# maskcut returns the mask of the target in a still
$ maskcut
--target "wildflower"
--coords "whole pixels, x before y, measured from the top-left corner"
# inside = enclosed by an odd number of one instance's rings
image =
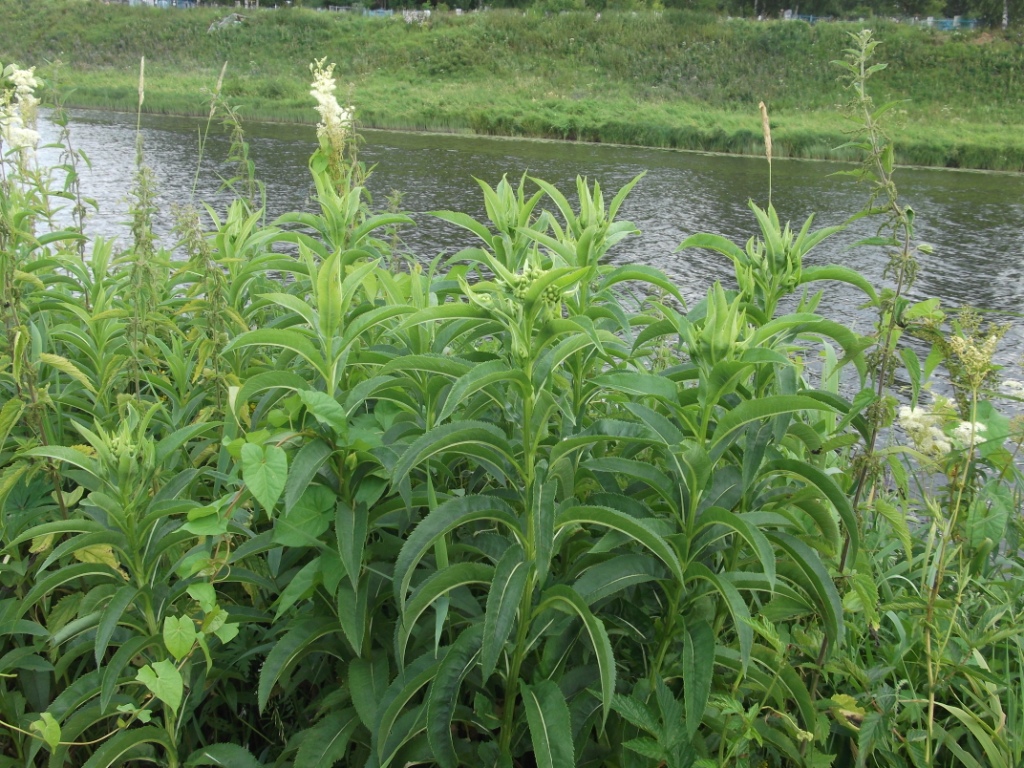
[[[31,159],[40,140],[40,135],[35,129],[36,117],[39,101],[33,90],[40,85],[34,74],[34,68],[22,69],[12,64],[3,73],[14,87],[13,92],[8,91],[0,110],[0,136],[5,144],[12,149],[20,152],[23,163]]]
[[[900,409],[898,418],[900,423],[917,448],[923,453],[930,456],[937,457],[947,454],[952,450],[952,446],[940,426],[942,418],[937,412],[927,410],[921,407],[911,407],[905,406]]]
[[[962,421],[953,431],[953,437],[966,447],[973,448],[977,443],[981,441],[981,435],[986,429],[986,425],[979,422]]]
[[[310,93],[317,101],[317,108],[322,120],[317,126],[317,136],[322,140],[326,139],[327,144],[335,153],[340,154],[343,149],[352,124],[352,107],[345,108],[340,106],[335,96],[336,85],[333,75],[335,64],[324,66],[325,59],[320,59],[310,64],[310,69],[313,74],[313,83]]]
[[[1024,382],[1011,379],[1006,379],[1001,384],[1001,388],[1003,393],[1011,397],[1024,397]]]

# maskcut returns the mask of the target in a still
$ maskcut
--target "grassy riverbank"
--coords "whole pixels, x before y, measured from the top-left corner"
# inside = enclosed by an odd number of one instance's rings
[[[147,56],[145,109],[159,113],[204,114],[223,61],[229,61],[223,92],[245,118],[309,122],[315,118],[308,92],[308,61],[323,56],[336,63],[342,92],[347,88],[362,126],[546,137],[744,153],[762,151],[757,102],[764,99],[771,111],[776,156],[827,157],[845,140],[846,123],[836,106],[848,102],[831,61],[841,57],[851,25],[729,21],[683,12],[542,15],[509,10],[461,16],[437,15],[429,25],[407,25],[399,19],[374,19],[298,9],[246,12],[246,23],[210,34],[210,23],[224,17],[224,8],[180,11],[105,5],[89,2],[1,0],[0,60],[34,64],[61,59],[67,64],[60,76],[71,105],[134,110],[139,56]],[[1024,169],[1024,90],[1020,86],[1024,49],[1019,39],[993,38],[990,33],[952,34],[874,23],[890,71],[875,80],[877,103],[899,98],[893,128],[901,163],[1014,170]]]

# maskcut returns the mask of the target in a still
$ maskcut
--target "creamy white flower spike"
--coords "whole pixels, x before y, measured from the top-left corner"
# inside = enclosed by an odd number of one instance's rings
[[[0,107],[0,136],[8,149],[19,151],[22,163],[31,161],[41,136],[35,129],[37,109],[40,102],[33,90],[41,85],[34,75],[34,68],[21,69],[13,65],[7,69],[5,74],[14,88],[6,93],[4,106]]]
[[[324,66],[325,59],[320,59],[310,65],[313,81],[310,93],[317,101],[317,110],[321,117],[321,121],[317,126],[317,134],[319,138],[325,138],[334,150],[340,152],[348,136],[352,123],[352,107],[341,107],[335,96],[336,84],[333,74],[335,63]]]

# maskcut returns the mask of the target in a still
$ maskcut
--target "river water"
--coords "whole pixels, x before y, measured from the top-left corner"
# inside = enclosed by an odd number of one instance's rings
[[[525,172],[554,184],[572,200],[577,173],[600,183],[608,199],[638,173],[646,173],[621,210],[620,218],[634,222],[643,234],[623,242],[609,254],[612,262],[653,264],[673,277],[688,301],[699,298],[714,280],[730,281],[731,265],[723,258],[697,251],[674,253],[682,239],[696,232],[715,232],[742,243],[758,230],[747,200],[767,203],[768,175],[765,160],[613,146],[367,131],[360,158],[374,167],[368,186],[381,210],[392,191],[402,192],[401,206],[418,224],[401,232],[409,253],[423,260],[473,244],[472,236],[426,214],[431,210],[452,209],[484,219],[482,196],[474,176],[494,186],[505,173],[515,181]],[[1024,175],[899,168],[896,175],[901,200],[916,210],[916,239],[934,245],[934,255],[923,256],[920,275],[910,293],[913,298],[940,297],[947,309],[967,304],[993,312],[992,319],[1012,323],[999,359],[1008,365],[1024,354],[1024,259]],[[81,173],[84,192],[98,201],[101,209],[86,224],[91,233],[128,239],[126,194],[132,183],[136,136],[136,116],[103,112],[73,111],[70,133],[75,147],[85,151],[93,165]],[[840,224],[865,205],[868,189],[835,172],[852,166],[786,160],[774,162],[773,202],[781,217],[798,227],[814,212],[816,226]],[[307,126],[257,124],[245,126],[257,174],[266,184],[269,218],[289,210],[313,209],[307,161],[316,144],[313,129]],[[157,227],[166,246],[172,246],[170,205],[189,201],[196,176],[199,134],[206,121],[143,115],[142,128],[146,161],[156,174],[159,196]],[[851,246],[860,238],[872,235],[875,224],[861,220],[811,253],[808,264],[839,263],[856,269],[880,286],[887,255],[879,248]],[[210,131],[194,197],[224,208],[219,179],[234,174],[225,161],[229,145],[223,130],[215,124]],[[867,333],[871,316],[857,309],[858,297],[841,290],[828,292],[821,312]],[[53,162],[59,153],[53,149],[41,151],[41,160]],[[44,129],[44,140],[57,137],[53,126]]]

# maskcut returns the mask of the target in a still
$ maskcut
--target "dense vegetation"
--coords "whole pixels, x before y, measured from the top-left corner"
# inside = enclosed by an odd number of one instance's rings
[[[846,140],[850,124],[835,108],[849,101],[832,60],[841,58],[849,25],[794,22],[755,22],[684,11],[550,14],[506,11],[462,15],[438,14],[426,25],[299,9],[245,12],[246,22],[212,33],[207,29],[224,15],[223,9],[168,10],[120,6],[74,0],[0,0],[0,52],[9,60],[66,62],[62,72],[40,69],[76,105],[135,110],[138,58],[147,58],[147,111],[206,115],[208,95],[227,61],[223,91],[248,119],[308,120],[308,61],[315,52],[338,62],[339,79],[357,109],[358,124],[368,127],[477,132],[758,154],[761,134],[756,106],[763,100],[771,111],[776,156],[828,157]],[[1024,50],[1017,36],[995,37],[988,33],[953,34],[881,23],[889,68],[876,96],[880,102],[898,99],[894,126],[899,163],[1013,170],[1024,169],[1024,90],[1021,86]]]
[[[1024,434],[995,407],[1019,402],[1024,384],[1000,382],[992,357],[1002,330],[902,297],[915,275],[913,216],[896,197],[892,149],[879,131],[862,68],[874,45],[859,35],[846,71],[864,127],[857,140],[880,234],[862,245],[890,250],[892,283],[879,292],[846,267],[804,267],[804,255],[837,230],[782,225],[773,208],[751,205],[753,237],[743,248],[711,234],[686,241],[733,260],[736,280],[688,308],[667,278],[651,267],[603,265],[604,256],[635,229],[615,216],[632,183],[608,199],[597,184],[579,180],[574,199],[540,180],[482,185],[488,222],[447,210],[434,215],[479,237],[479,245],[426,265],[400,252],[396,233],[408,217],[375,210],[354,154],[348,114],[334,101],[332,69],[315,66],[320,142],[310,161],[318,209],[264,221],[260,183],[236,131],[234,201],[223,211],[182,206],[175,254],[156,247],[151,229],[153,182],[140,144],[129,243],[85,238],[72,131],[61,169],[37,169],[32,151],[35,76],[7,68],[0,216],[0,766],[333,766],[736,766],[1018,766],[1023,758],[1022,668],[1019,450]],[[812,284],[841,280],[878,310],[875,334],[864,338],[831,320]],[[72,227],[53,226],[58,206],[69,207]],[[904,335],[932,342],[923,361]],[[949,399],[929,393],[939,370]]]

